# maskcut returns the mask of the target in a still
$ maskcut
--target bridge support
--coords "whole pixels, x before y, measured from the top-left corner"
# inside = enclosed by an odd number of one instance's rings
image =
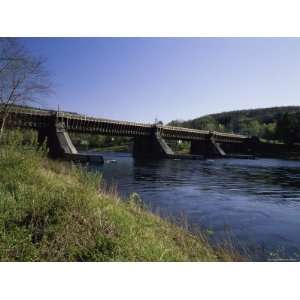
[[[206,140],[192,140],[191,143],[190,154],[195,155],[202,155],[206,157],[224,157],[227,155],[221,147],[220,144],[215,141],[213,137],[210,137]]]
[[[40,128],[38,131],[38,142],[40,146],[47,140],[47,146],[49,150],[49,156],[53,158],[61,158],[65,156],[65,154],[76,154],[78,153],[71,140],[66,130],[63,122],[54,122],[45,128]]]
[[[173,156],[174,154],[173,150],[171,149],[164,139],[163,139],[158,131],[154,131],[154,133],[149,137],[143,136],[134,138],[133,155],[133,157],[138,158],[153,158],[157,159],[164,158],[169,158]]]

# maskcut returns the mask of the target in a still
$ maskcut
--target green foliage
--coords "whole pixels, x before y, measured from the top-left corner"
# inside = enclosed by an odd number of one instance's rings
[[[15,146],[19,146],[24,145],[24,146],[33,147],[38,146],[37,137],[37,132],[34,130],[33,130],[8,129],[4,131],[1,141],[0,139],[0,144],[5,145]]]
[[[183,153],[181,154],[189,153],[190,149],[190,142],[186,141],[182,141],[181,143],[177,143],[177,144],[174,150],[178,153]]]
[[[250,136],[261,136],[261,127],[259,122],[257,121],[259,120],[248,119],[250,118],[244,118],[239,121],[239,132],[242,134]]]
[[[66,163],[47,160],[43,152],[36,152],[33,148],[21,146],[20,142],[0,147],[0,261],[206,261],[242,259],[231,252],[215,250],[208,243],[204,236],[196,236],[152,214],[144,208],[138,194],[132,194],[127,201],[121,201],[117,195],[105,192],[101,185],[101,178],[96,174],[90,174],[84,170]]]
[[[278,121],[276,128],[276,134],[279,139],[289,144],[295,143],[296,142],[300,142],[300,114],[285,113]]]
[[[299,123],[300,115],[300,109],[299,105],[294,107],[277,107],[262,109],[257,109],[236,111],[214,114],[187,121],[173,121],[168,125],[199,129],[212,130],[222,132],[232,132],[250,136],[257,136],[257,137],[269,140],[278,140],[290,143],[300,142],[300,127]]]
[[[274,140],[278,138],[276,134],[276,129],[277,123],[275,122],[271,122],[273,123],[263,124],[262,125],[262,131],[263,129],[262,137],[263,137],[268,140]]]
[[[99,135],[86,134],[76,133],[71,133],[70,135],[74,145],[80,149],[100,149],[111,148],[115,147],[122,146],[123,148],[128,150],[128,145],[130,142],[130,138],[124,137],[115,137]]]
[[[14,146],[21,145],[23,140],[23,136],[21,132],[22,131],[15,129],[17,130],[8,130],[4,131],[4,133],[1,139],[1,144],[5,145]]]
[[[183,124],[178,121],[173,121],[168,125],[175,126],[183,126],[189,128],[194,128],[211,131],[224,131],[225,129],[225,127],[221,124],[216,121],[213,117],[209,116],[205,116],[205,117],[197,119],[192,120],[188,122],[184,122]]]

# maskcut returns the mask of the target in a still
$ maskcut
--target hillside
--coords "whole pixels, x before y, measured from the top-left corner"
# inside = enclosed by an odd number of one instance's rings
[[[300,106],[285,106],[283,107],[276,107],[257,109],[241,110],[218,113],[204,116],[190,120],[184,121],[171,121],[168,125],[175,126],[180,126],[190,128],[199,129],[214,130],[224,132],[232,132],[269,139],[278,140],[283,140],[289,142],[291,141],[285,139],[288,134],[292,142],[300,140],[299,132],[300,126]]]

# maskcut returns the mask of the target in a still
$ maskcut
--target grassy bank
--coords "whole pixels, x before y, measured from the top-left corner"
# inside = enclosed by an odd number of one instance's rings
[[[8,146],[1,145],[0,150],[0,261],[205,261],[230,260],[241,259],[230,251],[222,249],[213,249],[208,243],[204,237],[194,235],[164,220],[144,209],[135,196],[130,197],[127,202],[123,201],[114,193],[105,192],[99,183],[102,179],[97,175],[88,173],[75,167],[62,162],[56,162],[46,159],[45,154],[18,145]]]

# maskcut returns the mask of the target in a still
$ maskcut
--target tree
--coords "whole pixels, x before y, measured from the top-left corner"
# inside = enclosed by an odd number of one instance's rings
[[[19,39],[13,38],[0,38],[0,141],[3,134],[4,128],[11,109],[15,105],[25,105],[31,102],[38,102],[38,97],[47,94],[51,91],[47,72],[44,67],[45,60],[31,55],[20,42]]]
[[[300,141],[300,117],[298,116],[294,113],[285,113],[279,120],[276,127],[276,134],[277,138],[289,144],[292,144]]]
[[[254,119],[245,118],[240,120],[239,128],[239,132],[240,132],[243,134],[251,136],[257,136],[257,137],[261,136],[261,125],[259,121],[255,119]]]
[[[200,119],[195,119],[197,120],[192,121],[192,128],[197,128],[197,129],[213,131],[217,129],[218,128],[218,124],[215,119],[211,116],[207,116]]]
[[[273,123],[263,124],[263,132],[262,137],[268,140],[272,140],[276,138],[275,132],[276,130],[276,122],[271,122]]]

